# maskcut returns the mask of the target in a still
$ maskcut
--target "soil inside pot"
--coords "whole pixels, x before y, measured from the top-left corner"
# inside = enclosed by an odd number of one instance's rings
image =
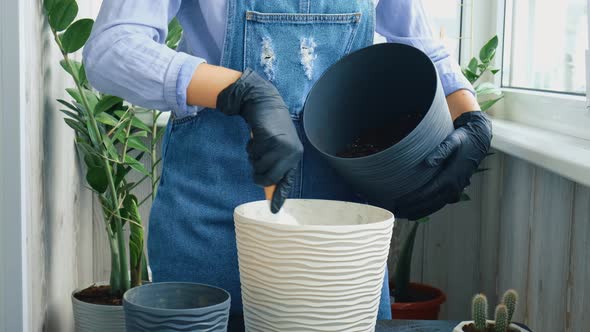
[[[392,125],[379,128],[375,128],[362,132],[361,135],[348,144],[345,150],[335,154],[340,158],[356,158],[368,156],[382,151],[396,144],[408,135],[419,123],[423,119],[423,114],[419,113],[408,113],[400,116],[398,119],[394,120]]]
[[[75,298],[81,301],[94,304],[107,305],[122,305],[122,296],[114,295],[110,293],[111,287],[107,285],[97,286],[98,285],[93,285],[79,292],[74,294]]]
[[[462,327],[462,330],[466,332],[494,332],[494,328],[495,324],[487,324],[485,331],[481,331],[475,328],[475,324],[473,323],[471,323]],[[517,332],[519,331],[513,328],[508,328],[507,331],[510,332]]]

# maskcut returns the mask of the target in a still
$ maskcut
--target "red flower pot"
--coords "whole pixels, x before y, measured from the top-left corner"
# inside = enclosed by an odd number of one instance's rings
[[[422,320],[434,320],[438,319],[441,304],[446,301],[446,295],[442,290],[428,285],[416,283],[410,283],[410,292],[411,296],[418,299],[422,298],[427,300],[412,302],[396,302],[391,304],[392,315],[393,319]]]

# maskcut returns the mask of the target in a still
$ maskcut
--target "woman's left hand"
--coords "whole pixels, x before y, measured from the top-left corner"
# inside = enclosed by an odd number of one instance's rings
[[[458,202],[464,189],[470,184],[470,178],[477,169],[481,161],[485,158],[490,147],[492,136],[492,128],[491,121],[485,113],[480,111],[462,113],[454,122],[455,130],[426,158],[425,162],[430,167],[437,167],[444,163],[443,169],[433,180],[417,190],[405,196],[400,200],[396,202],[393,211],[396,217],[416,220],[429,215],[439,210],[447,204]]]

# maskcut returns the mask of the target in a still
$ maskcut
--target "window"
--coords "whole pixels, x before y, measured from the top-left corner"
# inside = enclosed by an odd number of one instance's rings
[[[459,59],[461,28],[461,18],[462,0],[422,0],[424,8],[430,19],[433,36],[439,36],[451,54],[455,59]]]
[[[562,0],[558,1],[542,0],[507,0],[505,7],[504,48],[502,86],[507,87],[585,95],[586,90],[585,53],[588,43],[587,15],[588,11],[586,0]]]
[[[461,14],[462,0],[422,0],[423,5],[430,22],[433,36],[438,36],[443,42],[454,58],[459,59],[460,49],[461,23]],[[379,43],[386,42],[384,38],[378,34],[375,34],[375,42]]]

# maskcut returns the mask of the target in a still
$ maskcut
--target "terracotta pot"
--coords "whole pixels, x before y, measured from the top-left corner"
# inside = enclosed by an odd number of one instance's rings
[[[424,320],[437,320],[440,310],[441,304],[446,301],[446,295],[442,290],[428,285],[416,283],[410,283],[410,292],[415,293],[430,295],[431,300],[418,302],[395,302],[391,304],[392,315],[393,319]],[[392,285],[389,286],[393,289]]]

